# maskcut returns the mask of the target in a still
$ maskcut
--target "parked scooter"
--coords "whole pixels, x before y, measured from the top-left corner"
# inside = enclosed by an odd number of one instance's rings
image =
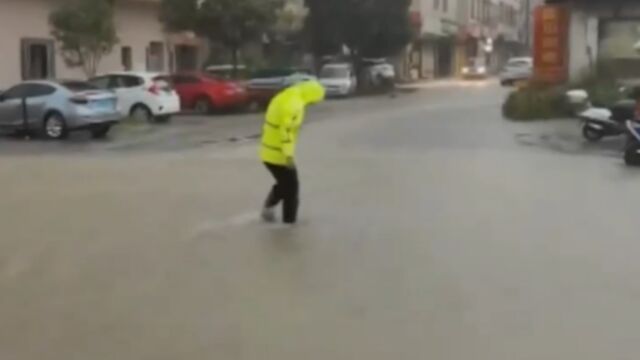
[[[569,100],[573,105],[582,104],[582,108],[578,108],[577,115],[582,122],[582,132],[583,136],[587,141],[596,142],[607,136],[616,136],[621,135],[627,132],[625,121],[634,119],[635,101],[631,100],[621,100],[613,106],[608,108],[600,107],[594,107],[589,100],[588,92],[581,90],[573,90],[566,93]],[[622,93],[626,89],[621,89]]]

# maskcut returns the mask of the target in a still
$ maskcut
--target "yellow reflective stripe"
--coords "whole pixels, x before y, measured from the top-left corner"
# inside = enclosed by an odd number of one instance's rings
[[[270,145],[263,143],[262,142],[262,147],[263,147],[270,150],[277,151],[281,152],[283,148]]]

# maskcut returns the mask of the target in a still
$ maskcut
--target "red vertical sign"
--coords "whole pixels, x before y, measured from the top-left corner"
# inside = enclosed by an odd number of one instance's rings
[[[534,15],[535,26],[534,39],[534,77],[536,81],[555,84],[565,82],[568,76],[568,39],[569,11],[565,6],[559,5],[544,5],[536,8]]]

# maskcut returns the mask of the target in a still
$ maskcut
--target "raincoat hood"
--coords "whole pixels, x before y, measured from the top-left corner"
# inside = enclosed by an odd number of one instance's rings
[[[321,102],[325,99],[325,88],[317,81],[305,81],[294,86],[300,91],[300,95],[305,105],[315,104]]]

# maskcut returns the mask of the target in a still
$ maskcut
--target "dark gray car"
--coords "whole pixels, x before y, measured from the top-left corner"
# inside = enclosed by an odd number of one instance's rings
[[[79,81],[27,81],[12,87],[0,94],[0,127],[9,130],[36,132],[50,139],[64,139],[70,131],[81,130],[89,130],[94,138],[100,138],[105,137],[113,125],[120,121],[122,116],[117,107],[117,98],[113,92],[100,90],[85,82]]]

